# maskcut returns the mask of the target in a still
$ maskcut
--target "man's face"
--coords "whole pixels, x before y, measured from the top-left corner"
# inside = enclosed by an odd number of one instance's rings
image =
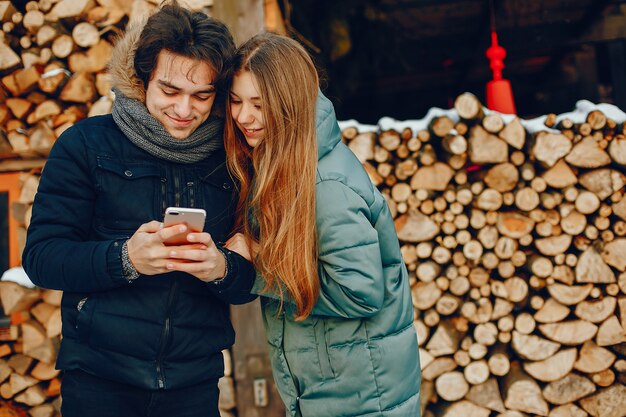
[[[184,140],[190,136],[209,116],[216,95],[214,83],[215,75],[209,64],[162,50],[157,57],[157,62],[146,90],[146,106],[150,114],[158,120],[175,139]]]

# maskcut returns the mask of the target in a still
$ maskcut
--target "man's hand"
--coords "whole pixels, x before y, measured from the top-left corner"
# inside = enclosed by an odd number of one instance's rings
[[[226,261],[224,256],[216,246],[211,237],[207,232],[200,233],[190,233],[187,235],[188,245],[173,246],[169,246],[168,258],[166,264],[167,271],[179,271],[186,272],[205,282],[210,282],[224,277],[226,273]]]
[[[234,252],[236,252],[247,260],[252,262],[252,257],[257,255],[259,248],[258,242],[252,240],[248,241],[244,235],[240,233],[236,233],[225,243],[224,247]],[[249,242],[253,246],[251,247],[249,246]]]
[[[136,270],[142,275],[153,275],[165,273],[176,270],[190,273],[202,281],[210,281],[224,277],[226,267],[224,257],[216,247],[208,233],[187,233],[188,244],[176,246],[166,246],[164,242],[178,235],[184,234],[189,229],[183,224],[165,227],[159,221],[152,221],[141,226],[128,241],[127,245],[129,258]]]

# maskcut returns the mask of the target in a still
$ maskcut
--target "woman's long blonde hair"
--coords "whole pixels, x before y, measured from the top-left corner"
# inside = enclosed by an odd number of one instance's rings
[[[265,291],[280,293],[281,301],[288,297],[296,306],[296,319],[302,320],[309,315],[319,296],[319,280],[317,266],[317,242],[315,216],[315,187],[318,156],[315,123],[316,101],[318,93],[318,75],[311,58],[300,44],[286,37],[268,33],[254,36],[237,49],[232,69],[234,74],[249,71],[254,77],[258,86],[265,125],[265,135],[255,148],[251,148],[233,121],[228,98],[225,126],[225,145],[229,169],[240,183],[239,210],[239,222],[246,237],[258,239],[259,250],[253,263],[266,282]],[[252,225],[251,221],[258,222],[258,228]]]

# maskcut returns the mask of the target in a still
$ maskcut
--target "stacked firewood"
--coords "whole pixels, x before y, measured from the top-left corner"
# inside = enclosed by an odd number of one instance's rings
[[[105,71],[115,39],[128,22],[142,18],[156,8],[160,0],[40,0],[24,2],[0,1],[0,22],[2,26],[0,33],[0,159],[21,158],[21,164],[11,164],[14,170],[34,167],[33,159],[46,157],[53,143],[62,132],[77,121],[88,116],[110,112],[112,101],[109,76]],[[212,0],[185,0],[184,2],[196,10],[204,10],[213,4]]]
[[[60,305],[61,301],[61,292],[57,291],[26,288],[14,282],[0,282],[0,299],[4,313],[0,320],[0,397],[26,407],[31,417],[49,417],[60,416],[60,385],[59,371],[54,368],[60,339],[61,327]]]
[[[541,118],[541,128],[525,128],[528,124],[515,117],[486,112],[475,96],[467,93],[458,97],[452,110],[431,118],[417,128],[398,122],[390,129],[381,124],[377,132],[344,123],[343,137],[389,202],[410,276],[423,372],[422,399],[425,416],[573,416],[618,417],[626,415],[626,192],[626,128],[599,110],[589,111],[581,122],[552,114]]]

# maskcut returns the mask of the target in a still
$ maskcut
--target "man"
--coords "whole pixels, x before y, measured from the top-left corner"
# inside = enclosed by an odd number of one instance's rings
[[[116,46],[110,66],[116,98],[112,115],[88,118],[69,129],[55,142],[39,184],[22,265],[35,284],[64,291],[62,307],[63,337],[56,366],[64,371],[62,389],[63,417],[174,416],[219,416],[217,381],[223,374],[222,350],[232,345],[234,338],[227,305],[248,302],[255,273],[250,263],[216,243],[226,241],[232,229],[236,204],[235,187],[226,169],[222,138],[222,120],[211,113],[223,94],[225,65],[236,48],[226,26],[202,13],[192,13],[174,2],[164,6],[147,20],[144,27],[131,28]],[[160,221],[167,206],[203,208],[207,212],[204,233],[189,233],[183,225],[163,227]],[[189,243],[181,247],[163,245],[168,237],[185,234]],[[177,266],[176,250],[189,250],[193,261]]]

